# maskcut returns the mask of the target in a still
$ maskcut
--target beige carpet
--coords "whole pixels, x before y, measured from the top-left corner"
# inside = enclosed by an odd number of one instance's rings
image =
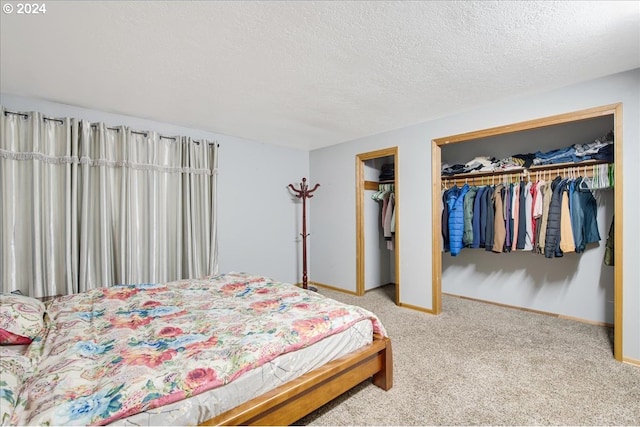
[[[300,425],[640,425],[640,368],[613,360],[610,329],[528,312],[447,296],[443,297],[443,314],[436,316],[396,306],[393,302],[393,285],[368,292],[363,298],[321,288],[321,293],[337,300],[365,307],[379,316],[392,340],[394,360],[394,387],[386,392],[367,381],[299,421]]]

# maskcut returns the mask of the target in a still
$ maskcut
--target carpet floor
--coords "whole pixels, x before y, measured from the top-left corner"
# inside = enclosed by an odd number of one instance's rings
[[[321,287],[320,293],[336,300],[365,307],[378,315],[392,340],[394,364],[394,387],[386,392],[367,381],[300,420],[297,425],[626,425],[640,425],[640,367],[618,362],[613,358],[611,329],[570,320],[443,295],[443,313],[438,316],[396,306],[393,302],[394,285],[374,289],[361,298]]]

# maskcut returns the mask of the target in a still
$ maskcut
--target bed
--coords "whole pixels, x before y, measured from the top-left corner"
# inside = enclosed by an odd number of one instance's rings
[[[46,305],[31,298],[26,300],[34,306],[21,311],[27,327],[4,339],[25,350],[10,352],[13,345],[0,345],[2,376],[0,381],[3,424],[102,425],[153,425],[166,424],[241,425],[254,424],[289,425],[368,378],[385,391],[392,387],[392,358],[391,343],[380,320],[372,313],[359,307],[343,304],[293,285],[246,273],[229,273],[196,280],[185,280],[162,284],[142,284],[110,287],[57,298]],[[3,302],[0,317],[0,331],[12,321]],[[15,343],[20,336],[28,337],[31,344]],[[37,319],[44,319],[39,331]]]

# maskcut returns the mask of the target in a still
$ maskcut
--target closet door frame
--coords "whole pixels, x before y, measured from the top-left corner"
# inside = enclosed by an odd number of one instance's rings
[[[615,256],[614,275],[614,358],[619,361],[623,361],[622,346],[623,314],[622,298],[623,294],[622,255],[623,194],[622,163],[623,134],[622,117],[622,103],[608,105],[542,118],[450,136],[432,140],[431,158],[432,184],[432,309],[435,314],[440,314],[442,310],[442,260],[441,237],[441,147],[450,144],[468,142],[473,140],[573,122],[605,116],[613,115],[614,121],[614,133],[615,137],[614,154],[614,168],[615,172],[614,183],[614,252]]]
[[[398,146],[388,148],[360,154],[356,155],[356,296],[363,296],[365,293],[365,245],[364,196],[365,190],[378,189],[370,187],[375,184],[365,180],[364,172],[365,162],[370,160],[392,156],[394,160],[394,183],[395,203],[394,207],[396,220],[395,229],[394,261],[395,265],[395,304],[399,306],[400,296],[400,266],[399,261],[400,243],[400,210],[399,183],[398,178],[399,174],[398,163]]]

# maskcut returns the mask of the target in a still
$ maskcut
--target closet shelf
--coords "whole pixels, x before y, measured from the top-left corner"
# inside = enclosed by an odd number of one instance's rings
[[[594,169],[592,166],[604,164],[608,164],[608,161],[589,160],[577,163],[574,162],[532,166],[528,168],[517,168],[506,170],[498,170],[482,172],[473,172],[451,175],[441,175],[442,183],[446,182],[452,185],[455,184],[472,183],[479,184],[483,183],[483,178],[487,178],[517,176],[517,178],[530,176],[538,174],[541,176],[554,177],[559,175],[565,176],[572,172],[577,176],[594,177]]]
[[[367,190],[378,190],[380,184],[392,184],[396,181],[392,180],[385,180],[383,181],[364,181],[364,189]]]

